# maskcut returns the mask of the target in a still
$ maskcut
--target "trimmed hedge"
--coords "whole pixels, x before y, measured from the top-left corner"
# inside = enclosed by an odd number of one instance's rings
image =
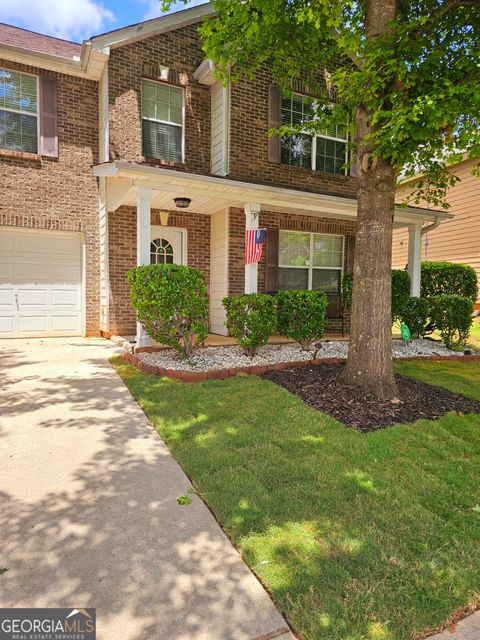
[[[423,337],[427,331],[427,327],[429,323],[430,309],[429,301],[424,298],[410,297],[405,303],[399,318],[401,322],[407,325],[410,330],[412,339],[413,338]]]
[[[173,347],[182,358],[191,358],[196,348],[204,342],[208,334],[209,309],[207,288],[203,272],[187,266],[173,264],[169,265],[153,264],[155,265],[140,266],[130,270],[127,277],[131,288],[131,299],[139,321],[143,324],[148,335],[158,342]]]
[[[433,324],[440,335],[447,348],[458,348],[465,344],[473,321],[471,315],[473,311],[474,303],[469,297],[452,294],[443,294],[429,298],[430,313],[430,317]]]
[[[278,322],[278,329],[279,333],[296,341],[303,350],[308,350],[314,341],[319,339],[323,336],[327,322],[326,311],[328,302],[326,294],[320,291],[298,290],[288,290],[278,292],[275,297],[277,306]]]
[[[245,294],[225,297],[222,302],[226,312],[226,326],[232,336],[236,338],[246,355],[253,357],[260,347],[267,343],[269,337],[275,334],[277,326],[277,314],[275,298],[269,295],[256,293],[258,294]]]
[[[477,276],[475,271],[470,265],[447,262],[439,262],[427,261],[422,263],[421,270],[421,296],[428,298],[445,294],[452,294],[471,299],[473,303],[477,300],[478,290]]]
[[[403,270],[392,270],[392,321],[398,320],[401,316],[403,309],[410,297],[411,280],[408,272]],[[346,310],[351,308],[353,282],[353,272],[345,272],[342,278],[343,305]]]

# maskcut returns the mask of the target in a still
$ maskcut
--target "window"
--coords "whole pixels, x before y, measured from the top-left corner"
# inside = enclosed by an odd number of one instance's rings
[[[347,158],[347,135],[346,124],[337,124],[325,129],[316,135],[303,133],[281,136],[281,163],[285,164],[345,175],[345,165]],[[295,94],[291,96],[282,96],[281,105],[281,125],[302,125],[313,120],[314,116],[314,100]]]
[[[21,73],[0,69],[0,148],[33,153],[38,153],[38,86],[37,77]]]
[[[279,257],[278,286],[279,290],[288,289],[306,289],[319,290],[329,293],[340,293],[341,279],[343,267],[344,241],[343,236],[314,233],[286,231],[280,231],[279,238]]]
[[[174,250],[172,244],[167,240],[162,238],[158,238],[151,242],[150,252],[151,258],[150,260],[151,264],[174,264]]]
[[[175,87],[158,82],[143,80],[142,85],[142,152],[144,156],[164,160],[183,162],[183,92],[181,88]]]

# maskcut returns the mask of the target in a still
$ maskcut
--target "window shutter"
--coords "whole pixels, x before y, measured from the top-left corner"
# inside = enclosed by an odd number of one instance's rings
[[[268,129],[274,129],[279,128],[281,124],[281,92],[278,86],[272,84],[269,86],[268,107]],[[279,134],[274,136],[268,136],[268,162],[280,163],[280,138]]]
[[[347,254],[346,259],[346,270],[349,272],[353,272],[354,264],[355,237],[356,236],[346,236],[346,250]]]
[[[57,110],[57,95],[56,78],[47,76],[40,77],[40,152],[42,156],[58,158],[58,152]]]
[[[279,251],[279,232],[278,228],[268,228],[267,231],[265,249],[265,293],[276,293],[278,290],[278,273]]]

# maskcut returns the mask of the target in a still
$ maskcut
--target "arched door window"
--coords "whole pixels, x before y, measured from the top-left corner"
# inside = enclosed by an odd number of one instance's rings
[[[163,238],[157,238],[152,241],[150,250],[151,256],[151,264],[174,264],[174,249],[171,243],[167,240]]]

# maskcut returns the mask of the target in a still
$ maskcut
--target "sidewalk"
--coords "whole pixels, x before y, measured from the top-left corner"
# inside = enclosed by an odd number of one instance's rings
[[[87,339],[6,340],[0,360],[0,502],[0,566],[9,569],[0,576],[0,607],[97,607],[97,640],[245,640],[294,639],[266,592],[236,552],[203,502],[192,493],[192,504],[180,506],[176,497],[187,494],[190,483],[106,359],[119,349],[107,341]]]

